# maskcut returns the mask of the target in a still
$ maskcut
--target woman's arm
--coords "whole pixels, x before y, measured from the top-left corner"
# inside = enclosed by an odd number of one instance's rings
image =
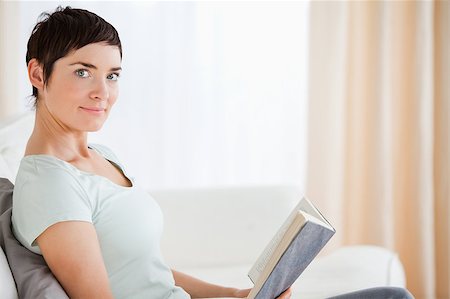
[[[95,229],[91,223],[79,221],[66,221],[54,224],[48,228],[37,238],[37,242],[40,248],[44,258],[52,272],[58,280],[70,298],[113,298],[109,283],[107,274]]]
[[[232,297],[237,297],[242,298],[246,297],[249,293],[251,289],[241,289],[225,287],[209,283],[180,272],[178,271],[172,270],[176,285],[182,288],[193,298],[209,298]]]
[[[247,297],[251,289],[241,289],[225,287],[213,284],[208,283],[183,273],[171,269],[175,280],[175,284],[180,287],[184,289],[192,298],[212,298],[229,297],[233,297],[242,298]],[[291,288],[288,289],[276,299],[286,299],[290,298],[291,294]]]

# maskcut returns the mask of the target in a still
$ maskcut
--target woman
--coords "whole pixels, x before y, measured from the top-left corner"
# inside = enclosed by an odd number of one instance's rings
[[[87,144],[88,132],[98,131],[104,124],[118,96],[118,80],[121,70],[122,51],[120,39],[114,27],[98,16],[86,10],[59,7],[53,14],[44,14],[44,19],[35,26],[28,42],[26,60],[35,100],[36,116],[34,129],[29,139],[16,179],[13,197],[12,223],[15,236],[28,249],[43,256],[52,272],[71,298],[173,298],[246,297],[251,290],[224,287],[207,283],[177,271],[169,269],[162,259],[159,247],[162,225],[161,211],[155,201],[146,192],[135,185],[113,152],[105,146]],[[406,290],[395,288],[379,288],[344,295],[338,298],[411,298]],[[292,292],[289,288],[279,298],[289,298]]]
[[[178,298],[201,297],[245,297],[250,291],[213,285],[168,268],[163,261],[159,249],[159,241],[162,230],[162,219],[160,210],[155,202],[146,192],[134,185],[115,155],[105,146],[87,144],[87,133],[97,131],[102,127],[118,96],[118,80],[121,70],[122,49],[118,34],[114,27],[98,16],[85,10],[59,7],[53,14],[45,14],[44,19],[36,25],[28,42],[26,60],[36,108],[35,126],[26,147],[25,156],[21,162],[16,181],[12,221],[14,234],[20,242],[30,250],[43,256],[52,272],[71,298]],[[291,291],[287,291],[279,298],[288,298]]]

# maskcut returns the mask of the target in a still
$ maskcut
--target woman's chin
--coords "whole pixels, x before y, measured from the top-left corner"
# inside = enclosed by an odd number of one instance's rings
[[[87,124],[88,125],[84,127],[83,131],[90,132],[96,132],[100,130],[103,127],[104,123],[105,122],[99,122],[95,123]]]
[[[97,132],[104,126],[102,125],[100,126],[86,130],[88,132]]]

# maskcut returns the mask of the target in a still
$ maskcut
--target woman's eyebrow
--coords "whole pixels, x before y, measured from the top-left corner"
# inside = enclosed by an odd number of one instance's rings
[[[98,68],[94,65],[90,63],[83,62],[79,61],[81,62],[76,62],[69,64],[70,66],[78,64],[83,65],[85,67],[97,70]],[[109,70],[111,71],[115,71],[122,70],[122,68],[120,67],[114,67]]]

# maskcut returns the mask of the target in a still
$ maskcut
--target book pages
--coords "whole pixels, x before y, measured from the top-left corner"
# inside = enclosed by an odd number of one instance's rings
[[[249,277],[254,284],[258,280],[261,273],[264,269],[269,261],[275,250],[278,246],[289,227],[294,220],[298,211],[298,205],[291,213],[289,216],[266,247],[253,266],[250,270],[248,274]]]

